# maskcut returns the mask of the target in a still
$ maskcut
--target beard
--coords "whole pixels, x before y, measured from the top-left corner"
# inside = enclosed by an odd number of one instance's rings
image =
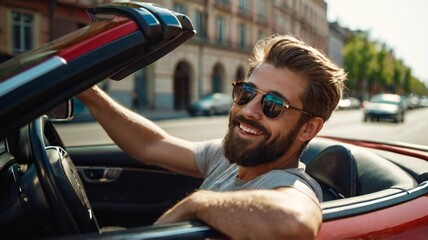
[[[261,164],[273,162],[286,153],[294,141],[303,122],[299,121],[297,125],[290,133],[285,136],[278,135],[274,137],[262,126],[256,122],[246,119],[241,116],[239,116],[232,120],[232,114],[230,114],[229,119],[228,130],[223,140],[223,145],[226,157],[230,163],[235,163],[241,166],[248,167],[256,166]],[[253,147],[251,147],[248,141],[237,136],[234,131],[235,124],[233,124],[238,121],[254,127],[263,132],[264,139],[262,140]]]

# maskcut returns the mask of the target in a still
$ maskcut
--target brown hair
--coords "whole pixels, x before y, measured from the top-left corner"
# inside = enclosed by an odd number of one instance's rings
[[[302,76],[307,82],[307,86],[305,92],[301,98],[304,110],[327,121],[336,107],[342,96],[344,86],[344,82],[347,78],[347,74],[339,67],[318,50],[310,46],[304,42],[294,37],[287,35],[275,35],[259,40],[256,44],[251,55],[247,77],[251,75],[255,68],[264,63],[272,64],[275,68],[286,68]]]

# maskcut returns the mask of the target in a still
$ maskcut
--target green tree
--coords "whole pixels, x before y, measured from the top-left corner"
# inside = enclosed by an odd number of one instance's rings
[[[375,85],[378,90],[382,91],[385,89],[389,91],[391,91],[393,87],[393,83],[392,79],[394,66],[394,63],[390,56],[392,55],[390,50],[387,48],[386,44],[381,44],[380,49],[377,53],[376,56],[376,65],[374,69],[373,76]]]
[[[392,85],[393,83],[395,93],[402,94],[404,93],[404,81],[405,75],[404,77],[405,69],[401,61],[399,60],[394,60],[393,62],[393,66]]]
[[[373,80],[369,78],[371,74],[376,66],[376,49],[374,44],[369,42],[367,38],[367,33],[362,32],[355,35],[345,44],[344,49],[344,58],[345,68],[348,73],[348,78],[347,87],[359,97],[362,98],[365,96],[361,95],[365,92],[369,81]]]
[[[378,43],[374,41],[370,41],[367,32],[356,32],[348,39],[343,49],[345,69],[348,73],[347,87],[351,92],[351,94],[362,99],[366,99],[375,93],[386,91],[401,94],[410,94],[414,93],[428,95],[428,90],[426,85],[412,75],[412,70],[408,67],[400,60],[395,58],[393,51],[388,48],[385,43]]]
[[[412,90],[413,82],[415,82],[415,81],[412,76],[411,73],[412,72],[410,68],[406,67],[404,71],[404,84],[403,89],[404,87],[404,92],[407,94],[409,94],[413,92]]]
[[[412,87],[413,94],[414,93],[418,95],[423,95],[427,96],[428,94],[428,90],[424,83],[415,78],[413,78]]]

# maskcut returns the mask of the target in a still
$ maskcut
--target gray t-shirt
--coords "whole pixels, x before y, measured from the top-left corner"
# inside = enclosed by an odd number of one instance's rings
[[[293,187],[303,192],[316,201],[322,202],[322,192],[318,183],[312,178],[304,172],[305,165],[301,162],[298,168],[279,170],[273,170],[249,181],[242,180],[237,178],[239,167],[235,164],[231,164],[225,157],[221,139],[214,140],[195,143],[195,158],[196,164],[205,179],[200,188],[204,190],[221,191],[232,191],[248,189],[272,189],[280,187]]]

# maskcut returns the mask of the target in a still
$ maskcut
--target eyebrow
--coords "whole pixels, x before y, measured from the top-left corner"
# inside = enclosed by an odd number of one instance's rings
[[[249,84],[258,90],[264,92],[265,94],[268,93],[274,94],[275,96],[279,97],[283,100],[289,105],[291,105],[291,103],[284,95],[279,92],[274,90],[270,91],[268,91],[260,90],[254,83],[250,82],[245,82]]]

